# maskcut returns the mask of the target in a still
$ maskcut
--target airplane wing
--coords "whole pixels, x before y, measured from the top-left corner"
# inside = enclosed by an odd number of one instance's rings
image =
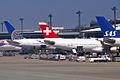
[[[97,40],[101,42],[101,43],[105,45],[110,45],[111,46],[117,41],[115,39],[107,38],[97,38],[99,39],[95,39]]]
[[[7,42],[11,45],[17,46],[21,47],[19,42],[13,41],[11,40],[7,40]]]
[[[56,43],[54,41],[46,40],[44,40],[45,43],[49,45],[54,45]]]

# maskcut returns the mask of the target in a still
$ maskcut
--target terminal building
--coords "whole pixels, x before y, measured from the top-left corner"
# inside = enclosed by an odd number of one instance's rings
[[[64,27],[53,27],[53,30],[62,38],[77,38],[79,35],[78,29],[64,29]],[[23,30],[23,37],[28,38],[44,38],[41,30],[36,31],[32,30]],[[9,34],[7,33],[9,32],[0,32],[0,39],[10,39],[11,38]],[[21,33],[21,32],[19,29],[17,32]]]
[[[81,28],[81,29],[80,33],[78,28],[74,29],[64,29],[64,27],[52,27],[53,30],[62,38],[92,38],[90,37],[95,38],[99,38],[103,37],[100,29],[98,26],[98,23],[96,22],[91,22],[90,25],[90,27],[84,28],[85,27]],[[23,30],[23,37],[28,38],[44,38],[41,30],[33,31],[35,30]],[[0,32],[0,39],[10,39],[10,34],[9,36],[8,32]],[[120,20],[116,20],[116,27],[117,25],[116,30],[119,31],[120,31]],[[114,24],[114,21],[113,20],[109,20],[110,23]],[[22,31],[18,30],[19,33]]]

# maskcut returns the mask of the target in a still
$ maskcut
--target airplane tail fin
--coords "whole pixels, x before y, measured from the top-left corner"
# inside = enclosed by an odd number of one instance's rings
[[[117,34],[116,29],[111,25],[113,24],[111,24],[102,16],[96,16],[96,18],[98,22],[99,27],[100,27],[104,38],[115,38],[120,37],[120,35],[118,35],[118,32]]]
[[[42,22],[39,23],[40,29],[41,29],[44,36],[44,38],[60,38],[52,29],[50,26],[47,25],[49,24]]]
[[[15,29],[8,21],[4,21],[4,23],[6,27],[8,32],[11,37],[12,40],[17,39],[23,39],[23,37],[20,33],[15,31]]]

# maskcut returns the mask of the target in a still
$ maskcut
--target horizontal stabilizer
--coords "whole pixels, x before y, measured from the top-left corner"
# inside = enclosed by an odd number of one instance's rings
[[[13,41],[11,40],[7,40],[7,42],[11,45],[17,46],[21,47],[19,42]]]

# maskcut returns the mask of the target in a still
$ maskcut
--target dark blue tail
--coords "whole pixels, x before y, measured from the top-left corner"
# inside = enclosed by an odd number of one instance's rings
[[[9,34],[12,35],[12,34],[15,29],[8,21],[4,21],[4,23],[6,27]]]
[[[114,27],[113,28],[112,24],[109,23],[104,17],[100,16],[96,16],[96,18],[98,22],[99,27],[100,27],[104,38],[120,38],[120,33],[118,33]]]
[[[4,21],[4,23],[6,27],[8,32],[11,37],[12,40],[17,39],[22,39],[23,37],[20,33],[16,32],[14,27],[7,21]]]

